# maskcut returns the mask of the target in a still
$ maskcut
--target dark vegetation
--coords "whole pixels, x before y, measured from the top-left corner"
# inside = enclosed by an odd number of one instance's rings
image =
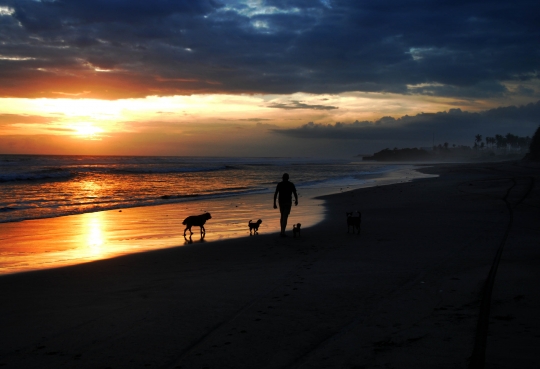
[[[540,162],[540,126],[539,126],[532,137],[529,149],[529,152],[527,156],[527,159]]]
[[[391,150],[387,148],[376,153],[371,156],[364,156],[362,160],[388,161],[425,161],[432,160],[432,156],[429,152],[424,149],[412,148],[399,149],[395,148]]]
[[[473,146],[455,145],[450,146],[447,142],[428,148],[406,148],[400,149],[396,148],[392,149],[387,148],[375,153],[371,156],[363,156],[363,160],[386,161],[452,161],[456,160],[463,161],[494,160],[520,159],[525,156],[529,160],[540,161],[540,126],[534,134],[532,140],[529,136],[521,137],[509,133],[503,136],[498,134],[493,137],[486,137],[482,141],[482,135],[478,134],[475,137]]]

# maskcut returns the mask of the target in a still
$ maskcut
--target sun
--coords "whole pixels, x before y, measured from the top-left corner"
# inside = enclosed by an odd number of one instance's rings
[[[72,126],[74,133],[78,136],[91,139],[94,138],[98,138],[99,134],[104,132],[104,130],[91,124],[92,123],[79,123]]]

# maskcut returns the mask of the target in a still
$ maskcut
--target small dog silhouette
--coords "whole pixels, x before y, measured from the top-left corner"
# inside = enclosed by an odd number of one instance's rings
[[[184,220],[182,224],[186,225],[186,227],[184,231],[184,236],[186,235],[186,231],[189,230],[191,235],[192,234],[194,233],[190,230],[192,226],[200,226],[201,236],[205,235],[205,230],[204,225],[206,221],[212,218],[210,214],[211,213],[205,213],[197,216],[189,216]]]
[[[249,221],[248,224],[250,231],[250,235],[251,235],[253,231],[253,233],[258,234],[258,230],[260,225],[262,222],[262,220],[260,219],[255,222],[252,222],[252,220]]]
[[[352,227],[352,232],[354,235],[356,229],[359,235],[360,234],[361,218],[361,213],[357,210],[358,216],[356,217],[353,216],[353,212],[348,212],[346,213],[347,217],[347,224],[348,228],[347,232],[349,233],[349,228]]]
[[[299,238],[301,235],[301,223],[296,223],[298,224],[293,225],[293,237],[296,237],[298,235]]]

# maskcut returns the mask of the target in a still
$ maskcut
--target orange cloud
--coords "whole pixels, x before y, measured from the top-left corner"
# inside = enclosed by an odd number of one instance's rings
[[[120,71],[101,72],[94,70],[49,70],[40,70],[20,71],[2,78],[4,84],[0,89],[0,97],[9,98],[72,98],[101,99],[112,100],[130,98],[143,98],[147,96],[164,96],[215,93],[220,94],[225,92],[219,88],[220,83],[213,81],[203,81],[195,79],[173,78],[164,78],[160,76],[151,76]]]

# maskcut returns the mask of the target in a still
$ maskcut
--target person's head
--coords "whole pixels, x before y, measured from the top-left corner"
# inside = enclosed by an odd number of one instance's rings
[[[284,173],[282,177],[282,178],[284,181],[288,181],[289,180],[289,176],[288,173]]]

